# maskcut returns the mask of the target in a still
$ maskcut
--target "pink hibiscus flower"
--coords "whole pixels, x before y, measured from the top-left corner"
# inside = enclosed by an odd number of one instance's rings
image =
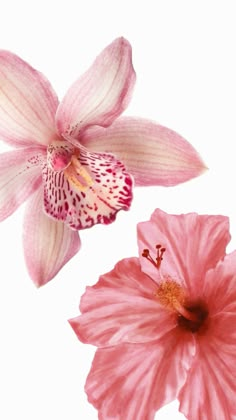
[[[132,198],[132,179],[136,180],[136,185],[173,185],[187,180],[200,174],[204,169],[204,165],[196,152],[191,145],[174,132],[149,121],[132,118],[118,118],[127,106],[130,99],[135,80],[135,74],[132,64],[131,47],[125,39],[119,38],[106,48],[97,58],[89,70],[82,75],[71,87],[60,104],[53,89],[44,76],[14,54],[6,51],[0,51],[0,138],[17,149],[0,156],[0,221],[13,213],[22,202],[31,197],[26,212],[24,224],[24,248],[27,267],[34,282],[39,286],[52,279],[64,264],[79,250],[80,242],[77,230],[90,227],[97,223],[108,224],[114,220],[118,211],[122,209],[129,210]]]
[[[119,262],[112,271],[100,277],[96,285],[87,288],[80,305],[82,315],[69,321],[80,340],[98,347],[85,387],[89,400],[99,411],[99,419],[140,420],[149,420],[154,418],[156,410],[176,398],[180,401],[180,411],[190,420],[231,420],[236,418],[236,406],[235,402],[236,384],[236,252],[226,255],[225,249],[230,237],[228,229],[228,218],[221,216],[198,215],[194,213],[185,215],[169,215],[156,209],[150,221],[138,224],[138,241],[141,257],[125,259]]]

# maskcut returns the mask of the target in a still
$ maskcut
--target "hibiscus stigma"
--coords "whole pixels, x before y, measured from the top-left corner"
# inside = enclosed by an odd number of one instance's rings
[[[156,245],[157,253],[155,260],[151,257],[149,249],[144,249],[142,255],[144,257],[148,259],[155,267],[159,269],[161,264],[161,262],[163,259],[163,255],[166,250],[161,244],[158,244]]]

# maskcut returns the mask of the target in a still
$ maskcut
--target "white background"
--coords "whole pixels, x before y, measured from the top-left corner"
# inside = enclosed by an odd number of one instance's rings
[[[195,211],[201,213],[230,215],[232,239],[229,250],[236,248],[236,208],[235,191],[236,169],[235,161],[236,117],[236,14],[234,1],[193,1],[189,0],[137,1],[78,1],[69,0],[63,1],[9,1],[1,2],[0,29],[0,47],[15,52],[46,75],[61,98],[71,84],[92,62],[97,54],[117,36],[124,36],[131,42],[133,49],[133,61],[137,74],[137,81],[132,100],[126,114],[151,118],[179,132],[197,149],[210,169],[201,177],[179,186],[170,188],[156,187],[135,189],[132,209],[128,212],[120,212],[115,223],[107,227],[97,226],[81,233],[83,248],[60,272],[53,281],[38,290],[33,286],[25,267],[21,240],[23,207],[0,225],[0,417],[4,420],[60,420],[97,419],[97,412],[87,401],[83,387],[94,353],[94,347],[80,344],[66,320],[78,314],[79,299],[88,284],[94,284],[100,274],[112,269],[115,262],[124,257],[137,255],[136,236],[136,222],[148,219],[155,207],[174,213]],[[157,412],[156,419],[184,419],[178,412],[178,403],[174,403]],[[0,152],[8,149],[0,142]]]

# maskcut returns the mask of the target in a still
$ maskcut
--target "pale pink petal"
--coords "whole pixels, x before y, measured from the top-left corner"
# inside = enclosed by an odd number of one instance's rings
[[[43,172],[44,186],[44,201],[45,211],[57,220],[62,220],[72,228],[77,230],[90,227],[97,223],[109,224],[115,220],[117,212],[121,210],[128,210],[131,204],[132,198],[132,181],[123,164],[112,155],[96,153],[91,153],[82,148],[74,157],[72,164],[64,171],[55,171],[46,166]]]
[[[83,296],[81,300],[80,308],[82,315],[69,321],[81,342],[90,343],[99,347],[118,344],[122,342],[139,343],[151,341],[160,337],[176,327],[176,315],[169,311],[159,304],[155,295],[157,288],[150,278],[141,272],[140,264],[138,258],[131,258],[120,261],[112,271],[100,277],[99,281],[95,286],[86,288],[86,292]]]
[[[230,239],[228,218],[220,215],[211,216],[207,215],[199,215],[195,213],[176,215],[171,215],[164,212],[157,208],[152,215],[150,221],[144,222],[138,224],[138,242],[140,254],[140,260],[143,271],[154,279],[158,279],[162,275],[168,275],[177,281],[181,281],[186,285],[189,292],[193,292],[199,294],[204,283],[205,273],[210,269],[215,267],[218,261],[225,257],[225,249]],[[160,269],[156,269],[148,260],[141,256],[143,249],[149,249],[151,254],[155,259],[156,251],[156,244],[161,244],[166,250],[164,254]]]
[[[77,232],[70,229],[63,223],[55,221],[46,215],[43,210],[43,194],[41,189],[35,193],[27,206],[24,223],[24,233],[23,238],[25,257],[28,270],[30,275],[36,286],[42,286],[54,277],[58,272],[78,251],[80,247],[80,240]]]
[[[41,165],[42,161],[45,157],[45,151],[39,147],[33,147],[29,148],[25,148],[15,151],[10,151],[0,155],[0,221],[1,221],[8,217],[38,188],[42,181],[41,170]]]
[[[208,419],[231,420],[236,419],[236,406],[235,402],[236,388],[236,354],[235,350],[236,342],[236,336],[234,331],[233,343],[231,343],[232,339],[233,328],[231,326],[231,336],[227,330],[229,321],[233,325],[235,331],[236,317],[236,312],[230,319],[225,319],[226,323],[222,323],[218,336],[208,334],[202,341],[200,341],[196,357],[187,378],[187,380],[178,397],[180,401],[180,411],[190,420],[210,420]],[[226,328],[227,334],[223,329]],[[230,340],[230,346],[227,344]]]
[[[57,126],[60,134],[70,134],[73,138],[78,138],[82,128],[92,125],[108,126],[120,115],[127,106],[129,102],[135,80],[135,75],[132,63],[132,53],[130,44],[123,38],[118,38],[102,51],[88,71],[83,74],[71,87],[59,107],[57,113]]]
[[[109,127],[105,129],[100,127],[91,127],[82,134],[81,143],[90,150],[109,152],[113,153],[124,162],[128,170],[134,177],[137,186],[154,185],[172,186],[184,182],[201,174],[207,169],[197,152],[185,139],[175,132],[165,127],[145,119],[126,117],[122,117],[117,120]]]
[[[169,333],[161,340],[143,344],[124,344],[98,350],[95,355],[92,367],[87,379],[85,389],[88,395],[88,399],[99,411],[99,420],[113,419],[126,420],[149,420],[154,419],[155,413],[160,407],[176,398],[178,392],[184,383],[195,351],[194,338],[190,335],[178,335],[177,330],[176,333]]]
[[[0,50],[0,138],[10,144],[17,146],[28,146],[35,143],[47,145],[51,139],[55,136],[54,120],[56,111],[58,104],[58,100],[56,95],[50,84],[45,77],[20,58],[10,52]]]
[[[236,313],[236,251],[235,251],[225,256],[224,261],[220,261],[214,269],[208,271],[205,277],[203,286],[201,290],[201,293],[204,299],[207,303],[211,316],[215,315],[219,319],[224,319],[225,314]],[[233,324],[233,328],[235,328],[235,324]],[[217,325],[220,323],[217,321]]]

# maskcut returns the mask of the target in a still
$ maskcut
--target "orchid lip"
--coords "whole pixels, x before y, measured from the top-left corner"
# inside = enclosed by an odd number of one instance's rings
[[[44,168],[43,174],[44,188],[44,207],[47,214],[59,221],[63,221],[68,224],[70,228],[78,230],[90,227],[97,223],[107,224],[114,221],[118,211],[122,209],[126,210],[130,207],[132,196],[132,179],[122,162],[116,159],[113,155],[106,153],[92,153],[82,146],[77,147],[63,140],[56,140],[48,147],[47,164]]]

